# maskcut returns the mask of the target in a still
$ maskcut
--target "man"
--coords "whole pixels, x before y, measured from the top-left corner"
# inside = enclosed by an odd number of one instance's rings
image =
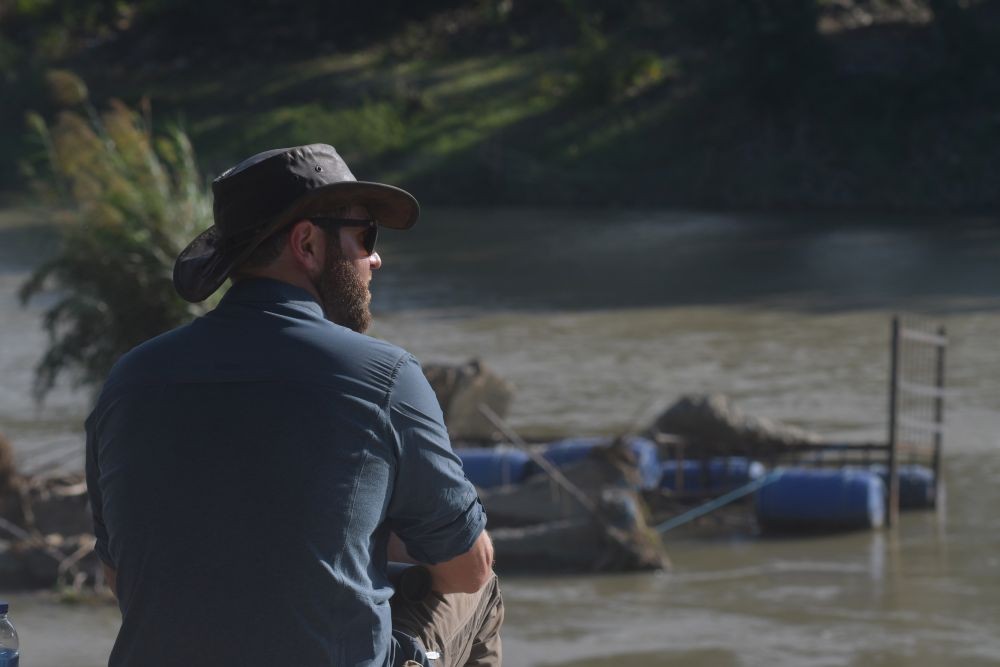
[[[378,226],[406,230],[416,222],[420,208],[412,195],[392,186],[357,181],[332,146],[317,144],[261,153],[228,170],[213,183],[215,225],[195,239],[177,258],[173,279],[179,294],[192,303],[206,299],[229,277],[234,282],[215,311],[133,349],[116,364],[87,423],[87,475],[99,555],[122,612],[122,625],[110,659],[111,667],[203,666],[491,665],[500,663],[499,628],[503,615],[483,509],[450,446],[438,404],[415,359],[400,348],[361,334],[370,323],[368,283],[382,262],[374,248]],[[422,562],[431,573],[434,593],[421,603],[396,600],[386,574],[387,560]]]

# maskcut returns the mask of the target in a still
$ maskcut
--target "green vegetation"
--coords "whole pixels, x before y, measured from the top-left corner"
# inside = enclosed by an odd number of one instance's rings
[[[30,116],[31,125],[44,150],[44,157],[32,169],[41,196],[52,203],[66,205],[74,212],[61,226],[61,246],[56,255],[37,268],[21,290],[22,301],[29,300],[47,286],[58,289],[59,299],[45,312],[44,325],[49,335],[49,346],[36,371],[36,396],[42,399],[62,372],[71,373],[80,385],[100,385],[119,356],[145,340],[185,322],[201,310],[177,297],[172,284],[172,265],[178,251],[211,221],[211,201],[197,168],[191,143],[177,127],[154,139],[142,117],[150,112],[144,104],[143,115],[116,101],[100,117],[87,101],[85,88],[80,80],[61,72],[50,79],[80,111],[62,111],[51,127],[37,113]]]
[[[55,0],[18,0],[0,27],[0,96],[11,101],[0,112],[9,127],[20,125],[24,109],[35,108],[52,118],[60,105],[47,102],[44,72],[54,64],[76,70],[90,81],[98,98],[153,99],[160,120],[184,118],[206,173],[216,173],[242,157],[273,146],[320,141],[336,144],[360,177],[389,179],[414,190],[422,201],[447,204],[670,205],[715,207],[991,211],[999,204],[1000,134],[992,109],[1000,102],[1000,0],[695,0],[659,1],[563,0],[535,3],[494,0],[395,1],[347,8],[337,3],[214,2],[147,0],[81,0],[68,9]],[[0,152],[20,159],[32,150],[23,135],[8,132],[0,140]],[[0,162],[0,186],[20,187],[11,159]]]
[[[61,224],[61,249],[23,286],[24,301],[52,285],[60,298],[45,314],[50,346],[38,369],[36,393],[43,397],[61,373],[70,373],[82,384],[97,384],[127,349],[190,318],[200,310],[175,296],[170,274],[176,252],[211,221],[210,198],[200,173],[217,173],[235,161],[266,148],[319,141],[335,144],[359,177],[391,181],[413,190],[425,203],[479,205],[577,205],[846,208],[994,212],[999,199],[1000,0],[635,0],[553,0],[537,3],[508,0],[399,0],[350,6],[317,2],[154,0],[0,0],[0,123],[27,129],[0,133],[0,189],[19,190],[33,184],[44,201],[66,205],[73,214]],[[83,73],[97,94],[106,110],[98,114],[86,86],[68,70]]]

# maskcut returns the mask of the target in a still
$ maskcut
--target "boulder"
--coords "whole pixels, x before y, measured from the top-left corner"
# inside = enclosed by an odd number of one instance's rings
[[[473,359],[464,364],[456,365],[429,364],[424,367],[424,372],[440,403],[449,435],[453,441],[476,442],[495,442],[501,438],[492,423],[480,413],[479,404],[485,404],[501,417],[505,417],[513,397],[513,388],[511,384],[497,375],[478,359]]]
[[[646,525],[647,508],[638,490],[641,484],[637,461],[626,441],[619,439],[608,445],[592,448],[586,456],[559,468],[566,482],[557,482],[543,471],[516,485],[481,491],[480,496],[489,516],[498,567],[508,570],[543,571],[547,570],[618,571],[657,569],[667,567],[669,562],[659,536]],[[587,506],[579,499],[580,495],[587,497]],[[576,489],[574,493],[564,487],[564,483]]]
[[[93,528],[89,505],[85,479],[82,474],[59,475],[19,478],[18,485],[17,504],[12,515],[6,518],[19,525],[41,535],[59,534],[64,535],[73,535],[92,532]]]
[[[12,543],[3,539],[0,543],[0,590],[6,591],[30,588],[29,576],[26,564],[14,551]]]
[[[0,432],[0,496],[6,495],[11,489],[16,476],[16,468],[13,448],[9,440]]]
[[[491,530],[497,566],[502,571],[556,571],[564,573],[568,571],[640,571],[666,569],[670,564],[658,535],[647,527],[640,499],[629,489],[608,487],[603,489],[594,502],[608,523],[599,522],[592,517],[580,515],[519,527],[498,528]]]
[[[819,435],[773,420],[747,415],[731,404],[727,396],[717,395],[688,395],[682,397],[656,418],[649,430],[650,436],[666,435],[679,436],[687,443],[703,450],[708,449],[722,451],[751,453],[778,450],[791,445],[820,443]]]
[[[85,581],[96,582],[100,565],[93,548],[95,543],[85,481],[82,474],[39,477],[14,477],[3,499],[0,536],[9,540],[0,544],[0,588],[43,588],[61,584],[79,587]]]
[[[94,582],[97,578],[100,562],[93,550],[95,542],[94,536],[89,534],[66,536],[53,534],[43,537],[35,537],[15,543],[9,550],[9,554],[20,563],[20,581],[14,583],[14,587],[33,588],[49,588],[59,584],[73,584],[78,580]]]
[[[589,512],[569,493],[545,474],[541,472],[518,485],[480,491],[480,499],[487,512],[492,527],[519,527],[559,520],[589,518]],[[590,498],[598,496],[602,489],[615,486],[627,487],[626,476],[616,467],[594,456],[565,467],[560,471],[566,479]]]

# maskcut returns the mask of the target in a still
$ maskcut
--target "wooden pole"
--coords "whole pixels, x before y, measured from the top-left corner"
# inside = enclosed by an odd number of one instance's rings
[[[595,501],[591,499],[578,487],[565,477],[557,467],[535,451],[498,415],[487,404],[483,403],[479,405],[480,412],[513,444],[526,453],[533,462],[537,464],[550,479],[564,490],[586,510],[605,531],[608,536],[627,549],[632,549],[628,534],[622,529],[612,524],[605,516]]]
[[[934,434],[933,466],[935,490],[939,490],[940,482],[940,473],[943,438],[944,395],[945,383],[945,363],[946,343],[939,343],[936,347],[936,371],[935,384],[938,390],[934,400],[934,420],[937,427]],[[946,328],[942,326],[938,330],[939,337],[946,339]],[[935,505],[937,496],[935,493]]]
[[[893,316],[891,324],[891,343],[890,366],[889,399],[888,454],[888,475],[889,481],[886,514],[886,522],[888,526],[894,526],[898,521],[898,493],[899,489],[898,468],[898,426],[897,422],[898,404],[898,392],[900,349],[900,322],[898,316]]]

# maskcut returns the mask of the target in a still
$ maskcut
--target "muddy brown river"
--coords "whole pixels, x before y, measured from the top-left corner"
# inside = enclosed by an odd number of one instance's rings
[[[658,574],[582,576],[506,576],[505,665],[872,666],[1000,665],[1000,289],[1000,226],[988,220],[948,221],[654,212],[487,211],[429,210],[413,232],[382,235],[383,268],[373,284],[376,318],[373,334],[403,345],[424,361],[459,361],[477,356],[518,387],[509,421],[526,435],[616,433],[687,393],[724,392],[745,412],[783,420],[840,439],[880,439],[886,430],[889,317],[896,312],[947,327],[949,338],[945,455],[946,500],[937,511],[906,513],[895,529],[803,538],[765,538],[740,532],[675,532],[666,537],[674,570]],[[0,429],[13,439],[21,464],[81,467],[81,426],[89,401],[86,391],[61,384],[41,408],[30,399],[31,371],[46,343],[39,327],[44,299],[23,310],[14,295],[30,269],[52,246],[52,236],[23,210],[0,210]],[[117,627],[116,607],[60,604],[47,594],[8,594],[27,667],[92,667],[105,664]]]

